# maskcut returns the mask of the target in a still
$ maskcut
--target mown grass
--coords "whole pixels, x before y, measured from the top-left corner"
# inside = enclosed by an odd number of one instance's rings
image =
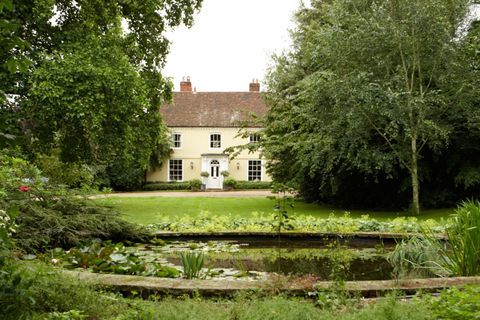
[[[164,218],[168,218],[174,221],[180,217],[186,215],[194,217],[198,215],[203,211],[207,211],[213,215],[224,215],[229,214],[246,218],[251,217],[253,212],[273,213],[274,201],[266,198],[224,198],[188,197],[184,198],[180,197],[154,197],[124,198],[113,197],[109,198],[95,199],[97,203],[112,207],[121,213],[127,221],[143,224],[157,223]],[[307,215],[322,218],[327,218],[332,212],[336,215],[343,215],[347,211],[350,213],[351,217],[359,217],[366,214],[373,218],[380,220],[384,220],[409,215],[407,211],[395,211],[344,210],[316,204],[296,201],[293,209],[289,210],[291,216]],[[447,209],[424,210],[417,218],[422,220],[425,219],[435,219],[446,218],[453,213],[453,209],[445,208]]]

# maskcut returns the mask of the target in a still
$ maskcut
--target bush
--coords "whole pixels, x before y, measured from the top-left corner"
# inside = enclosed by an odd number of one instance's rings
[[[224,170],[224,172],[223,170],[220,174],[224,177],[226,178],[230,176],[230,175],[229,171]]]
[[[21,263],[15,262],[2,271],[10,271],[9,277],[0,277],[0,309],[1,319],[9,320],[26,319],[111,319],[126,312],[129,307],[126,301],[115,295],[98,293],[90,286],[70,277],[61,275],[54,270],[36,263]],[[76,315],[81,317],[72,317]]]
[[[456,319],[460,320],[469,319],[479,319],[480,301],[480,286],[467,286],[461,289],[455,287],[446,290],[441,293],[439,299],[431,299],[431,309],[433,312],[432,316],[436,319]]]
[[[34,166],[22,159],[4,156],[0,156],[0,210],[10,212],[14,209],[17,213],[16,222],[18,226],[12,236],[20,248],[29,251],[46,249],[50,247],[71,247],[95,238],[110,239],[117,241],[125,240],[140,241],[145,239],[149,233],[141,227],[125,221],[109,208],[101,207],[92,202],[81,198],[79,194],[71,190],[49,184],[43,179],[40,171]]]
[[[37,160],[36,162],[45,176],[49,178],[49,182],[55,184],[59,184],[74,188],[85,187],[85,186],[90,187],[94,186],[94,170],[87,165],[76,163],[62,163],[57,155],[37,155]]]
[[[146,240],[150,234],[144,228],[121,219],[117,213],[108,208],[102,207],[90,201],[80,199],[73,195],[63,195],[56,193],[48,194],[35,192],[36,201],[22,202],[16,201],[12,203],[18,207],[20,212],[16,220],[18,224],[17,232],[13,236],[18,246],[26,251],[43,250],[56,247],[70,248],[95,239],[109,239],[113,241],[122,241],[127,240],[140,242]]]
[[[225,189],[231,190],[232,189],[236,189],[238,184],[238,181],[232,178],[226,178],[223,183]]]
[[[202,184],[201,180],[197,179],[193,179],[188,182],[190,190],[195,191],[197,191],[201,190]]]
[[[147,191],[166,190],[187,190],[191,189],[190,182],[157,182],[153,183],[149,183],[147,184],[143,187],[143,190]]]
[[[262,181],[236,181],[238,182],[237,185],[235,189],[269,189],[271,188],[272,182]]]

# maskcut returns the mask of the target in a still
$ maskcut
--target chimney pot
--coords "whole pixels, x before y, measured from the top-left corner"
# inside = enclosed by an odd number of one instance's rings
[[[183,77],[182,81],[180,83],[180,92],[192,92],[192,84],[190,79],[190,75],[189,77],[188,75],[185,82],[185,77]]]
[[[260,90],[260,83],[258,82],[258,78],[255,82],[255,79],[252,79],[252,81],[249,85],[249,91],[252,92],[259,92]]]

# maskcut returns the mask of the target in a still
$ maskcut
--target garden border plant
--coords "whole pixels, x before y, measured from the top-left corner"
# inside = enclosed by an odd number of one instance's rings
[[[411,271],[415,271],[425,273],[432,273],[439,276],[471,276],[480,275],[480,202],[477,200],[464,201],[456,210],[452,217],[451,222],[445,229],[448,241],[444,242],[440,241],[435,235],[434,231],[429,228],[422,228],[420,237],[402,241],[391,254],[391,261],[395,265],[395,269],[400,275]]]

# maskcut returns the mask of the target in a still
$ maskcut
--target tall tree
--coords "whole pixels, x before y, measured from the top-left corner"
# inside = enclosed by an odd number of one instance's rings
[[[399,0],[357,0],[312,1],[312,8],[301,10],[297,16],[299,28],[293,34],[295,46],[293,52],[276,58],[276,64],[269,76],[272,105],[266,127],[265,152],[273,161],[270,170],[277,175],[294,177],[304,184],[309,180],[320,180],[319,189],[330,188],[330,194],[335,194],[339,177],[363,176],[367,179],[393,179],[403,175],[402,170],[408,172],[411,190],[412,211],[418,213],[420,209],[420,163],[425,148],[434,153],[448,142],[452,128],[446,115],[454,109],[444,91],[451,61],[458,61],[458,44],[454,40],[456,30],[466,11],[468,1],[417,0],[413,1]],[[289,147],[287,153],[287,169],[283,168],[285,146]],[[288,137],[280,144],[276,138],[281,135]]]
[[[84,163],[103,169],[116,187],[127,188],[137,183],[153,159],[157,162],[168,153],[168,138],[157,108],[171,97],[172,84],[161,75],[170,42],[165,37],[166,31],[180,24],[192,25],[194,12],[200,8],[201,0],[105,0],[41,0],[35,1],[19,0],[14,2],[11,10],[0,15],[17,27],[12,34],[23,35],[30,46],[25,54],[33,64],[27,73],[9,73],[0,71],[0,79],[3,91],[15,95],[23,117],[20,122],[25,134],[29,139],[28,152],[47,152],[59,148],[62,161]]]

